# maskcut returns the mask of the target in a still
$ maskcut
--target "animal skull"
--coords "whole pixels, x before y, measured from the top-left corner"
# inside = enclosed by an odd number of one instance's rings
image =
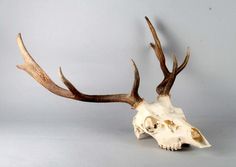
[[[27,50],[24,44],[20,33],[17,37],[17,42],[25,63],[21,65],[17,65],[18,68],[25,71],[34,78],[37,82],[56,95],[75,100],[87,102],[105,103],[112,102],[119,102],[126,103],[132,106],[132,108],[138,111],[133,120],[134,132],[138,139],[142,138],[149,135],[155,138],[161,148],[171,150],[180,150],[183,144],[190,144],[200,148],[209,147],[210,145],[205,138],[200,132],[199,130],[191,126],[186,120],[183,111],[179,108],[172,106],[169,93],[177,75],[186,67],[190,54],[188,50],[182,65],[178,66],[177,60],[175,56],[173,58],[173,68],[170,72],[165,63],[165,58],[160,41],[159,40],[156,32],[153,26],[147,17],[145,17],[154,39],[154,43],[150,43],[160,63],[161,69],[164,75],[163,81],[158,85],[156,90],[159,95],[156,102],[149,104],[144,99],[139,96],[138,92],[140,80],[138,69],[133,60],[132,59],[134,70],[134,81],[132,89],[130,93],[126,94],[95,95],[90,95],[83,93],[76,89],[74,85],[64,76],[60,67],[59,74],[62,81],[68,89],[65,89],[55,84],[46,73],[31,56]]]
[[[150,104],[144,101],[137,106],[136,110],[138,111],[136,115],[133,119],[134,132],[137,138],[140,139],[148,136],[152,136],[158,143],[161,148],[169,150],[177,150],[181,149],[183,144],[190,144],[200,148],[209,147],[211,146],[199,130],[194,127],[188,123],[183,112],[181,108],[177,108],[171,105],[170,96],[159,96],[155,103]]]

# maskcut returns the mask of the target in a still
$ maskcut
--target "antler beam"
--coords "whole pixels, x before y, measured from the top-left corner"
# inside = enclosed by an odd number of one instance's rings
[[[59,96],[76,100],[87,102],[95,102],[99,103],[104,102],[104,103],[109,102],[122,102],[130,104],[131,106],[135,108],[142,100],[138,93],[139,84],[140,82],[140,78],[138,70],[136,65],[134,61],[132,59],[132,63],[134,68],[134,78],[133,87],[130,94],[122,94],[100,95],[91,95],[85,94],[77,90],[69,80],[65,78],[65,77],[62,72],[61,68],[59,68],[59,74],[62,81],[68,89],[69,90],[59,87],[61,86],[56,85],[44,71],[36,62],[31,56],[27,50],[24,44],[20,32],[17,37],[17,43],[24,60],[24,64],[20,65],[17,65],[18,68],[23,70],[25,71],[30,75],[40,84],[51,92]]]

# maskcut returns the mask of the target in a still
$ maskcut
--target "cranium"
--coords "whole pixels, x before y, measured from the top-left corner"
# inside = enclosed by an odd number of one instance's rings
[[[172,106],[170,98],[170,90],[174,82],[176,77],[185,67],[189,59],[190,53],[188,49],[186,56],[182,64],[179,67],[175,56],[173,56],[173,68],[170,72],[165,63],[165,58],[160,41],[159,40],[156,32],[153,26],[147,17],[145,17],[154,39],[154,43],[150,44],[159,60],[161,69],[164,75],[164,79],[157,87],[158,96],[156,102],[150,104],[138,95],[138,91],[140,79],[138,70],[133,60],[132,61],[134,68],[134,81],[132,89],[130,93],[126,94],[95,95],[90,95],[83,93],[76,89],[70,81],[66,79],[61,70],[61,67],[59,70],[59,74],[62,81],[68,89],[65,89],[55,84],[46,73],[36,62],[30,55],[24,44],[20,34],[17,37],[17,42],[24,60],[24,64],[16,66],[20,69],[24,70],[30,75],[39,83],[51,92],[55,94],[63,97],[86,102],[106,103],[109,102],[121,102],[126,103],[132,106],[132,108],[138,111],[133,120],[134,131],[137,138],[140,139],[146,136],[152,136],[158,143],[161,148],[169,150],[176,150],[181,149],[183,144],[188,144],[196,146],[200,148],[209,147],[210,145],[198,129],[189,124],[186,119],[182,109]]]
[[[137,138],[139,139],[143,138],[147,136],[152,136],[158,143],[161,148],[169,150],[177,150],[181,149],[183,144],[190,144],[200,148],[209,147],[210,145],[208,142],[198,129],[189,124],[186,119],[182,109],[172,106],[169,96],[159,96],[156,102],[150,104],[144,101],[135,109],[139,110],[133,120],[134,132]]]

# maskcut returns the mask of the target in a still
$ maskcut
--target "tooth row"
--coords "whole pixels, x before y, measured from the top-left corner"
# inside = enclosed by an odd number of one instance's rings
[[[168,146],[160,144],[159,146],[163,149],[169,150],[170,151],[174,151],[182,149],[181,148],[181,143],[177,143],[179,144],[175,144],[171,146],[166,145]]]

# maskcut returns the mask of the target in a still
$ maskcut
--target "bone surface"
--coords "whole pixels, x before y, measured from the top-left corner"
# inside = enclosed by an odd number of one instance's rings
[[[149,136],[153,137],[161,148],[171,150],[177,150],[181,149],[183,144],[189,144],[201,148],[209,147],[211,146],[199,130],[194,127],[188,123],[184,114],[181,108],[174,107],[171,103],[169,96],[159,96],[156,102],[150,104],[145,101],[139,104],[139,106],[135,109],[138,111],[133,120],[134,133],[139,140],[145,137]]]

